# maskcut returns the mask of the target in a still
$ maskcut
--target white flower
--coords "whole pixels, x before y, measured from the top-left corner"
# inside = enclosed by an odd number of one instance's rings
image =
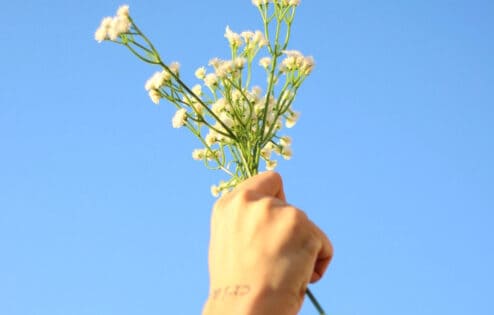
[[[288,136],[284,136],[280,138],[279,143],[279,144],[283,146],[283,147],[290,146],[292,142],[292,139]]]
[[[251,41],[254,36],[254,33],[251,31],[244,31],[240,33],[240,35],[243,39],[246,44],[247,44]]]
[[[149,96],[154,104],[159,104],[159,102],[161,98],[161,94],[158,90],[154,89],[150,89],[152,90],[149,90]]]
[[[277,165],[277,161],[275,160],[268,160],[270,161],[266,161],[266,170],[267,170],[271,171],[275,169]]]
[[[313,69],[315,62],[313,57],[311,56],[307,56],[309,57],[304,57],[302,62],[301,69],[302,73],[305,75],[307,75],[311,73]]]
[[[162,72],[155,72],[152,77],[147,80],[145,84],[145,90],[149,91],[153,89],[159,89],[161,86],[163,81],[162,78]]]
[[[117,16],[112,19],[112,20],[111,24],[108,30],[108,36],[111,40],[115,41],[121,34],[126,33],[130,30],[131,24],[130,19],[126,16]]]
[[[218,81],[216,74],[212,73],[205,75],[204,82],[207,87],[212,88],[217,85]]]
[[[192,88],[192,92],[197,96],[201,96],[202,94],[202,89],[201,85],[197,84]]]
[[[239,69],[243,69],[245,65],[246,61],[247,62],[246,58],[241,57],[237,57],[237,58],[233,60],[233,62],[236,68]]]
[[[252,0],[253,5],[258,6],[256,7],[260,7],[262,5],[268,4],[269,0]]]
[[[293,56],[288,56],[282,61],[281,66],[282,69],[290,71],[292,70],[296,70],[298,68],[297,63],[297,57]]]
[[[233,104],[237,103],[241,100],[243,96],[241,91],[237,90],[235,90],[231,92],[231,100]]]
[[[206,69],[203,67],[198,68],[195,72],[195,74],[196,78],[201,79],[201,80],[205,78],[206,73]]]
[[[297,6],[300,2],[300,0],[271,0],[272,2],[279,3],[285,6]]]
[[[187,111],[183,108],[182,108],[178,110],[177,111],[172,119],[172,124],[173,128],[178,128],[182,127],[185,123],[187,116]]]
[[[314,59],[311,57],[304,57],[299,51],[293,50],[286,50],[282,53],[286,54],[286,58],[281,62],[280,69],[282,72],[300,70],[305,74],[309,74],[312,69],[314,65]]]
[[[206,144],[210,146],[212,146],[217,140],[217,135],[215,131],[214,130],[210,130],[210,132],[206,135],[205,140]]]
[[[218,100],[212,105],[211,110],[217,115],[218,115],[225,110],[227,104],[224,98],[222,98]]]
[[[129,16],[129,6],[127,5],[123,5],[119,7],[117,11],[117,16]]]
[[[271,145],[270,144],[272,143],[267,143],[269,144],[265,146],[261,149],[260,154],[263,159],[268,160],[272,157],[271,156],[273,149]]]
[[[296,123],[299,118],[300,114],[301,113],[296,112],[292,112],[286,119],[285,126],[288,128],[292,128]]]
[[[106,30],[101,28],[98,28],[95,33],[94,36],[95,40],[99,42],[100,43],[104,40],[106,39]]]
[[[218,118],[226,127],[230,128],[234,125],[234,121],[227,112],[223,111],[224,112],[221,112]],[[220,125],[219,125],[220,127],[218,128],[224,128]]]
[[[170,71],[176,75],[180,74],[179,73],[180,65],[180,63],[176,62],[172,62],[169,66]]]
[[[262,92],[262,88],[258,86],[254,86],[252,89],[251,93],[252,95],[255,99],[256,101],[259,98]]]
[[[231,46],[238,47],[242,44],[241,38],[239,34],[232,31],[229,26],[227,26],[225,32],[225,37],[229,42]]]
[[[222,62],[219,58],[215,57],[216,58],[212,58],[209,62],[208,65],[209,65],[216,69],[217,68],[219,67]]]
[[[254,112],[259,118],[263,117],[264,110],[265,106],[265,100],[263,99],[259,99],[254,105]]]
[[[152,89],[158,90],[159,89],[167,82],[169,82],[171,78],[171,76],[169,72],[165,70],[161,71],[159,71],[154,73],[152,77],[146,81],[145,85],[145,89],[148,91]]]
[[[117,15],[113,17],[105,17],[102,21],[99,27],[95,33],[95,38],[98,42],[102,42],[103,40],[108,39],[115,41],[122,34],[129,32],[132,25],[129,16],[129,7],[125,5],[120,7],[117,11]]]
[[[281,117],[279,117],[275,124],[275,128],[276,130],[280,130],[282,128],[283,124]]]
[[[191,95],[187,97],[186,96],[184,102],[188,104],[193,108],[196,113],[200,115],[203,113],[204,109],[202,104],[192,95]],[[202,95],[202,89],[201,85],[197,84],[191,89],[193,93],[194,94],[199,97]]]
[[[281,154],[284,159],[287,160],[291,159],[292,155],[292,151],[290,147],[291,146],[286,146],[282,148]]]
[[[198,115],[202,115],[204,111],[204,109],[203,105],[199,102],[198,102],[193,99],[192,98],[192,103],[191,105],[194,110]]]
[[[214,197],[218,197],[220,192],[220,188],[218,186],[214,185],[212,185],[211,188],[211,193]]]
[[[266,118],[266,126],[268,131],[269,129],[269,128],[274,122],[276,118],[276,114],[273,111],[269,110],[268,111]]]
[[[192,158],[195,160],[203,160],[203,159],[205,156],[205,149],[194,149],[192,153]]]
[[[260,47],[262,47],[268,45],[268,42],[264,35],[261,31],[257,30],[253,38],[254,43],[255,43]]]
[[[264,57],[260,59],[259,64],[261,66],[265,69],[267,69],[271,63],[271,58],[269,57]]]
[[[94,35],[95,40],[99,42],[100,43],[106,39],[107,34],[107,30],[101,27],[97,29]]]
[[[110,17],[106,17],[104,18],[103,18],[98,29],[96,30],[95,35],[95,40],[101,43],[103,40],[107,39],[108,33],[108,31],[110,27],[112,22],[112,18]]]
[[[294,50],[285,50],[281,52],[285,54],[289,57],[303,57],[302,53],[300,51]]]
[[[218,78],[225,78],[228,74],[232,73],[234,69],[234,65],[233,61],[229,60],[226,61],[220,61],[220,62],[217,68],[216,66],[215,72]]]

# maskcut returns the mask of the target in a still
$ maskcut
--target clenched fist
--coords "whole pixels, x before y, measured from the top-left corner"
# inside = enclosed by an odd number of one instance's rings
[[[203,309],[203,315],[233,314],[238,315],[254,314],[259,315],[288,315],[297,314],[301,307],[308,283],[318,281],[323,275],[329,263],[333,253],[332,245],[326,235],[310,220],[304,212],[288,204],[285,198],[281,177],[276,172],[265,172],[247,180],[218,200],[213,209],[211,224],[211,234],[209,254],[210,294]]]

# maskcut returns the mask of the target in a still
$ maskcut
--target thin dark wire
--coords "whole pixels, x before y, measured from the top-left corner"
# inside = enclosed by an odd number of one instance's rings
[[[306,293],[306,294],[309,298],[319,313],[319,315],[324,315],[326,314],[321,306],[318,302],[317,300],[312,293],[309,288],[307,288]]]

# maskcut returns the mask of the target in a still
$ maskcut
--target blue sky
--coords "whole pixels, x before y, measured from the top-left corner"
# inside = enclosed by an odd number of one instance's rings
[[[335,258],[325,278],[312,289],[330,315],[377,314],[492,314],[494,247],[493,223],[494,197],[494,41],[494,1],[307,1],[298,9],[291,46],[315,57],[318,65],[299,93],[294,105],[302,114],[300,122],[290,133],[293,139],[294,159],[279,163],[289,201],[301,208],[331,237],[335,248]],[[156,69],[137,61],[125,50],[107,43],[97,45],[92,36],[102,17],[113,14],[120,1],[43,1],[21,0],[1,3],[0,21],[0,315],[198,314],[207,295],[208,279],[206,266],[210,209],[214,201],[208,187],[222,177],[189,158],[198,142],[185,131],[171,129],[172,106],[152,104],[144,90],[144,82]],[[179,60],[191,80],[193,71],[213,57],[227,55],[224,27],[229,24],[234,30],[258,29],[260,21],[250,1],[149,1],[130,1],[131,13],[168,61]],[[308,302],[301,314],[316,314]]]

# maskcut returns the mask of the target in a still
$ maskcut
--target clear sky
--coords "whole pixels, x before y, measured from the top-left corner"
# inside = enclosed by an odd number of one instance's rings
[[[494,2],[489,0],[343,1],[303,0],[296,17],[291,47],[316,57],[316,70],[301,89],[293,107],[303,112],[299,124],[292,130],[294,159],[279,162],[289,201],[303,209],[332,239],[336,254],[326,277],[312,289],[330,315],[461,314],[493,314],[494,252]],[[198,314],[207,295],[208,279],[206,266],[210,209],[214,201],[208,187],[222,178],[191,159],[191,151],[199,145],[185,130],[171,129],[172,106],[152,104],[144,89],[144,82],[156,69],[141,63],[123,49],[109,43],[97,44],[92,37],[103,16],[113,15],[121,1],[20,0],[1,2],[0,22],[0,315],[73,315]],[[186,78],[213,56],[227,56],[227,44],[222,35],[227,24],[237,31],[260,28],[260,20],[249,0],[187,1],[129,1],[132,15],[168,61],[179,60]],[[316,314],[308,302],[301,314]]]

